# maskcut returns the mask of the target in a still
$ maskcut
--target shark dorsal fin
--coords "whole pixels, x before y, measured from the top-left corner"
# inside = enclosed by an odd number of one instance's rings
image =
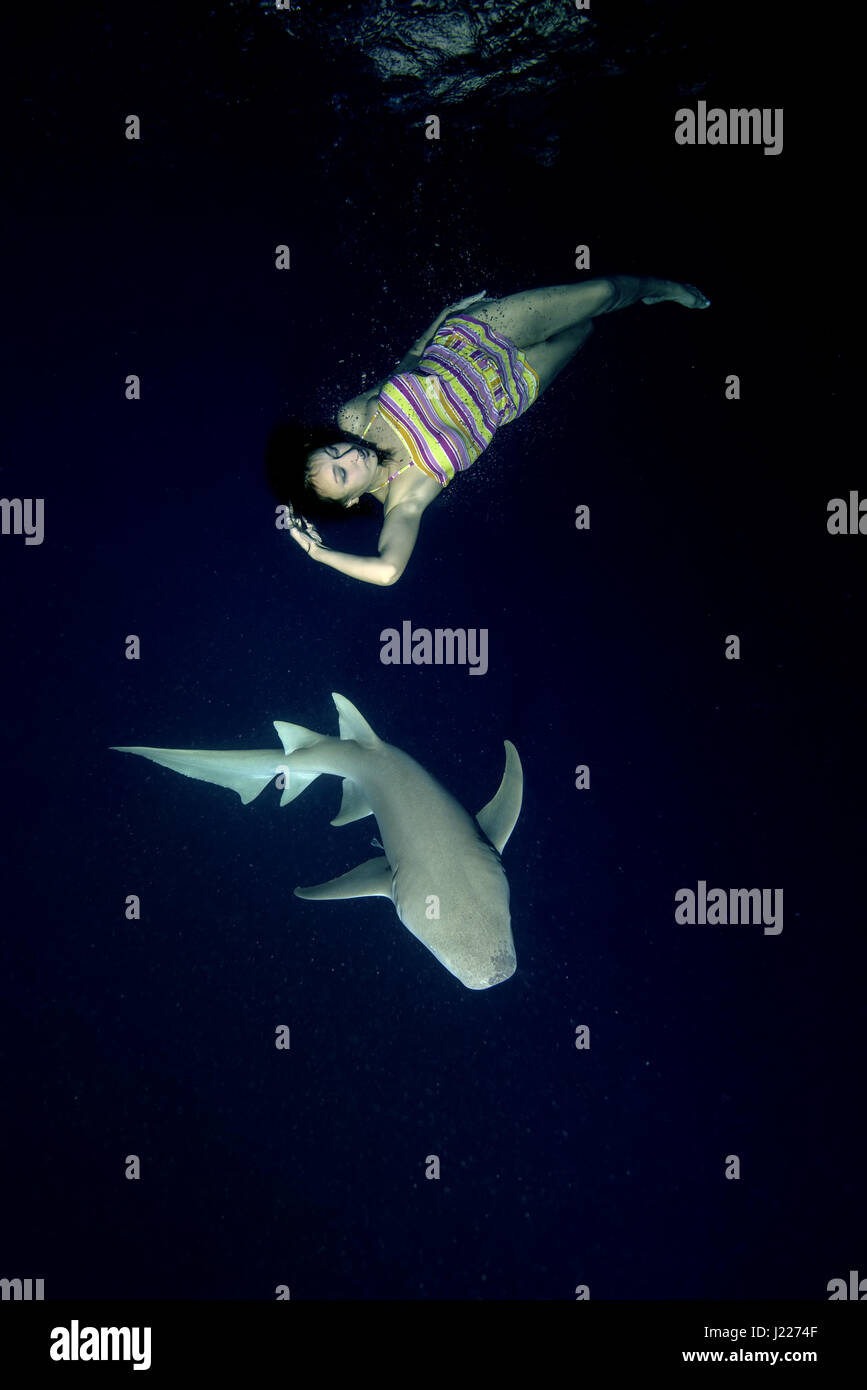
[[[523,778],[521,763],[516,749],[510,741],[505,740],[506,764],[500,785],[495,795],[476,816],[476,820],[497,851],[501,852],[510,837],[518,818],[522,804]]]
[[[381,741],[364,718],[350,701],[338,693],[332,692],[332,697],[338,710],[340,738],[355,741],[362,747],[370,749],[379,747]]]
[[[272,721],[275,729],[282,742],[284,751],[287,755],[301,748],[309,747],[320,741],[322,736],[302,726],[283,721]]]

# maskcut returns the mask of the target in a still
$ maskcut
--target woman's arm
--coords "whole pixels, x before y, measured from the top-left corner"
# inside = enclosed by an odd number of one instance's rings
[[[397,582],[404,571],[414,548],[425,504],[408,499],[391,507],[384,521],[379,539],[377,556],[362,556],[333,550],[314,538],[299,525],[289,526],[290,532],[310,557],[352,578],[382,586],[390,586]]]
[[[411,369],[423,354],[425,348],[447,316],[486,297],[486,290],[455,303],[448,305],[417,340],[397,365],[394,370],[393,374],[398,374],[403,371]]]
[[[354,419],[360,410],[363,413],[369,401],[379,395],[390,377],[413,369],[417,364],[427,344],[434,335],[437,329],[448,315],[486,298],[486,290],[447,306],[396,365],[386,378],[367,388],[343,405],[337,417],[337,421],[341,428],[354,429]]]
[[[452,306],[447,306],[416,341],[399,362],[394,369],[393,374],[409,370],[415,365],[423,354],[425,348],[449,313],[454,311]]]

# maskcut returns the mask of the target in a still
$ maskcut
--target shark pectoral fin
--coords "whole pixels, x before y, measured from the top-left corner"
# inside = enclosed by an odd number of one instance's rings
[[[339,715],[339,730],[341,739],[355,741],[364,748],[376,748],[380,746],[381,741],[367,722],[352,703],[345,697],[332,691],[332,696]]]
[[[274,749],[257,751],[190,750],[140,747],[115,747],[110,751],[124,751],[139,755],[186,776],[221,786],[236,792],[244,804],[249,804],[278,773],[280,766],[280,756]]]
[[[343,790],[341,806],[337,816],[329,823],[333,826],[344,825],[363,818],[373,813],[359,784],[347,777],[343,781]]]
[[[501,852],[510,837],[518,818],[521,809],[523,788],[523,772],[517,751],[511,741],[505,740],[506,764],[500,785],[494,797],[476,816],[476,820],[492,844]]]
[[[295,895],[303,899],[316,900],[331,900],[381,896],[391,898],[392,867],[386,857],[378,856],[366,861],[339,877],[318,885],[294,889]]]

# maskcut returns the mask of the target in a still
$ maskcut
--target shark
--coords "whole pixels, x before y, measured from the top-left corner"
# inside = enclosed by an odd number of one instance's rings
[[[524,776],[516,748],[505,739],[506,764],[497,793],[473,818],[429,772],[405,752],[381,739],[347,697],[332,693],[339,719],[339,737],[326,736],[292,723],[273,721],[284,750],[219,751],[116,746],[111,750],[139,755],[181,774],[234,790],[246,806],[275,778],[282,791],[280,806],[290,804],[321,774],[342,777],[342,801],[332,826],[343,826],[372,814],[376,820],[382,852],[329,881],[293,890],[301,900],[329,901],[380,896],[390,899],[402,924],[450,973],[469,989],[482,991],[509,979],[517,968],[511,925],[509,884],[500,857],[521,812]]]

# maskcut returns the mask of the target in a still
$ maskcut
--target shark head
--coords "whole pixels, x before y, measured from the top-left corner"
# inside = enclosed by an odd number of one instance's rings
[[[511,942],[510,945],[498,948],[486,961],[472,962],[469,970],[464,969],[464,973],[453,971],[466,987],[475,990],[487,989],[510,978],[515,972],[517,964],[514,946]]]
[[[410,882],[399,868],[392,879],[391,896],[400,919],[410,932],[427,947],[440,963],[466,987],[475,990],[487,989],[510,978],[516,970],[516,956],[511,928],[508,883],[497,853],[480,839],[477,843],[471,866],[454,864],[453,871],[442,884]]]
[[[483,947],[479,940],[472,937],[472,928],[467,928],[467,935],[464,941],[459,940],[454,945],[454,931],[449,932],[453,939],[447,947],[439,948],[429,933],[425,939],[425,943],[442,965],[467,988],[473,990],[484,990],[507,980],[515,973],[517,961],[509,923],[507,919],[496,932],[492,932],[489,946]]]

